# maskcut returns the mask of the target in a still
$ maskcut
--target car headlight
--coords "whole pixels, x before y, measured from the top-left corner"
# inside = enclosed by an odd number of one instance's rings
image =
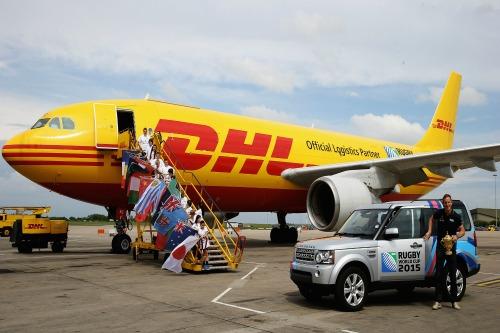
[[[315,256],[315,262],[318,264],[333,264],[335,259],[335,251],[333,250],[319,250]]]

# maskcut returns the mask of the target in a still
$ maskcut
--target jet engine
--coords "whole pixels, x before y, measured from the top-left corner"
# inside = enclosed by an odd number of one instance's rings
[[[336,175],[321,177],[315,180],[310,186],[307,197],[307,213],[310,221],[316,228],[322,231],[327,231],[338,230],[344,223],[353,210],[359,206],[379,202],[378,198],[373,195],[365,184],[359,179]]]

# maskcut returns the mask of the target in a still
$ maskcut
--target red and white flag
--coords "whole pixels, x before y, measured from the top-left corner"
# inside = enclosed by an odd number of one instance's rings
[[[193,246],[195,246],[199,239],[199,235],[190,235],[172,251],[170,255],[167,259],[162,266],[162,269],[166,269],[178,273],[182,272],[182,263],[186,254],[190,251]]]

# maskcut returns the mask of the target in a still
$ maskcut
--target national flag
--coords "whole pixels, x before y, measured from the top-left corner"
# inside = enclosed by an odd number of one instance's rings
[[[179,274],[182,270],[182,263],[187,253],[195,246],[198,241],[199,237],[196,235],[189,235],[178,245],[174,249],[171,253],[167,260],[162,264],[162,269],[166,269],[172,271]]]
[[[175,178],[171,179],[168,186],[168,190],[169,190],[171,194],[180,199],[181,198],[180,191],[178,187],[178,184]]]
[[[182,221],[187,220],[188,217],[186,213],[183,208],[178,208],[170,212],[166,209],[163,208],[158,216],[158,217],[154,223],[154,228],[160,233],[166,235],[173,231],[172,230],[178,223],[182,223]]]
[[[162,207],[171,212],[177,209],[178,208],[183,208],[179,199],[173,195],[170,195],[166,201],[163,205],[164,206]]]
[[[131,151],[123,150],[122,153],[122,159],[121,157],[122,165],[121,182],[121,186],[124,190],[126,184],[126,180],[128,172],[128,166],[130,162],[131,157],[133,156]]]
[[[164,250],[168,239],[168,235],[164,235],[160,233],[158,233],[156,237],[155,244],[156,249],[160,250]]]
[[[136,205],[135,204],[134,210],[136,213],[136,220],[140,222],[151,213],[154,208],[156,208],[163,193],[166,188],[166,184],[161,180],[155,179],[151,183],[140,197]]]
[[[128,199],[128,203],[131,204],[136,204],[139,198],[139,192],[141,180],[136,172],[130,177],[129,184],[127,193]]]
[[[167,251],[171,251],[174,249],[188,237],[190,236],[197,235],[197,231],[188,226],[182,222],[178,222],[174,227],[172,233],[169,238],[168,241],[166,248]]]

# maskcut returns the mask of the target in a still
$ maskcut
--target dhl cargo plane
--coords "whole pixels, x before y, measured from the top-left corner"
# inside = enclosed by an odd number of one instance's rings
[[[119,100],[93,101],[61,107],[43,115],[32,128],[10,139],[2,149],[3,158],[17,171],[31,180],[51,190],[75,199],[107,207],[111,211],[120,208],[127,208],[126,192],[120,187],[121,163],[117,156],[119,132],[130,130],[141,133],[143,128],[150,128],[161,133],[178,164],[186,171],[194,172],[202,185],[216,201],[221,210],[227,212],[277,212],[282,231],[287,233],[285,213],[307,212],[311,221],[318,229],[328,231],[341,224],[356,206],[378,201],[417,199],[441,184],[458,170],[474,166],[493,171],[500,156],[500,144],[496,144],[460,149],[452,149],[461,79],[459,73],[451,73],[432,120],[424,136],[414,146],[280,123],[152,100]],[[282,238],[277,231],[274,237]]]

